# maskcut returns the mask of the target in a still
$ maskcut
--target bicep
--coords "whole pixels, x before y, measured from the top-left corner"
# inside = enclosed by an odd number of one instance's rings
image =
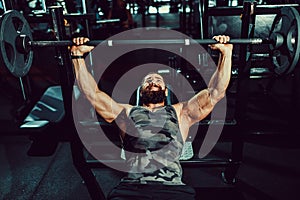
[[[122,104],[118,103],[105,93],[101,91],[99,91],[95,93],[95,98],[92,100],[91,101],[96,111],[101,117],[108,122],[110,122],[114,121],[121,112],[125,109],[127,110],[129,106],[130,105],[124,104]]]

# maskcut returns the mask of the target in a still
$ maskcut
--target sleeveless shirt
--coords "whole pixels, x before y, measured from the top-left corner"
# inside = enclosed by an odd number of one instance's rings
[[[136,106],[132,108],[129,114],[129,120],[131,124],[126,127],[126,133],[123,140],[123,146],[126,151],[126,164],[129,170],[127,177],[123,178],[121,182],[140,183],[157,183],[177,185],[183,185],[182,178],[182,169],[179,160],[183,146],[183,140],[180,132],[177,115],[172,105],[156,108],[153,112],[144,107]]]

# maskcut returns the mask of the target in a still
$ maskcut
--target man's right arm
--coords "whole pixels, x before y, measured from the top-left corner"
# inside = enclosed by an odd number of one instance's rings
[[[111,122],[116,119],[116,118],[127,105],[120,104],[116,102],[109,96],[104,92],[100,90],[95,80],[88,70],[86,66],[84,58],[79,58],[73,57],[72,61],[75,72],[77,83],[81,90],[89,101],[94,107],[97,113],[99,113],[107,122]],[[86,39],[77,39],[77,41],[73,40],[79,46],[73,46],[71,49],[71,55],[76,56],[83,56],[83,54],[92,51],[93,47],[81,45],[89,40],[85,38]]]

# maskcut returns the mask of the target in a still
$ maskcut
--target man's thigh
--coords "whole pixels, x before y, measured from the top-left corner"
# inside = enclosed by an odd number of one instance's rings
[[[181,186],[175,185],[158,185],[150,184],[152,185],[144,184],[125,184],[121,183],[117,186],[109,193],[108,198],[110,200],[149,200],[157,199],[164,200],[170,199],[175,200],[194,200],[195,198],[195,191],[192,187],[185,185],[179,185]]]

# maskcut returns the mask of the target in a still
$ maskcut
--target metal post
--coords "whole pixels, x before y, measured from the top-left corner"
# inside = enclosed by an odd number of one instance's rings
[[[202,24],[203,28],[202,30],[203,38],[207,38],[208,36],[208,6],[209,4],[207,0],[202,0]]]
[[[6,1],[2,1],[1,4],[2,2],[1,6],[2,4],[3,10],[5,13],[7,10],[6,5]]]
[[[56,57],[58,61],[59,67],[61,85],[64,104],[65,114],[65,119],[68,125],[70,125],[74,127],[73,125],[72,108],[72,93],[73,89],[74,77],[72,68],[72,64],[70,58],[67,46],[63,47],[56,47]],[[56,39],[58,41],[66,39],[66,31],[64,26],[63,9],[61,6],[50,6],[49,9],[53,24],[53,27]]]
[[[159,7],[160,7],[158,3],[157,2],[156,9],[156,27],[159,27],[160,25],[160,18]]]
[[[13,7],[13,2],[10,0],[4,0],[3,4],[4,3],[5,10],[13,10],[14,6]]]
[[[28,101],[27,100],[27,98],[25,90],[23,83],[22,77],[19,77],[19,80],[22,94],[24,102]]]
[[[239,58],[240,56],[238,71],[239,71],[238,78],[236,104],[235,112],[235,116],[237,123],[237,129],[234,136],[235,136],[232,146],[232,161],[241,161],[243,156],[243,138],[242,134],[244,133],[245,129],[245,115],[247,108],[248,99],[249,95],[248,92],[250,73],[250,69],[247,62],[247,51],[248,45],[240,45]],[[248,38],[249,36],[251,17],[251,12],[255,11],[250,9],[252,9],[252,3],[248,1],[249,2],[244,2],[242,18],[241,34],[241,38]],[[233,167],[231,174],[236,173],[237,169]]]
[[[196,0],[195,3],[194,15],[195,21],[196,36],[202,39],[206,36],[207,36],[207,17],[208,1],[204,0]]]
[[[186,33],[186,0],[183,0],[182,3],[182,20],[181,25],[182,25],[181,29],[182,33]]]
[[[202,39],[204,38],[203,31],[204,31],[203,24],[203,10],[204,12],[203,5],[203,1],[201,0],[199,0],[198,7],[199,16],[198,16],[199,18],[197,22],[198,22],[199,27],[197,27],[198,31],[199,34],[196,35],[199,35],[199,38]]]
[[[225,181],[232,183],[234,182],[234,179],[239,167],[239,163],[242,161],[243,153],[243,149],[244,143],[242,134],[245,132],[245,118],[246,108],[248,101],[248,96],[249,96],[248,92],[250,73],[250,68],[246,66],[250,63],[247,60],[247,45],[243,44],[244,45],[240,45],[239,58],[239,62],[237,84],[237,92],[235,110],[235,118],[237,123],[235,131],[233,134],[232,149],[232,160],[230,161],[231,165],[226,169],[224,175]],[[249,38],[250,27],[252,22],[252,15],[254,14],[255,4],[249,1],[244,2],[242,17],[241,38]]]
[[[89,21],[86,17],[84,20],[86,31],[87,37],[91,37],[91,33]],[[90,8],[87,8],[86,4],[86,0],[82,0],[82,14],[84,15],[90,13],[87,11],[90,11]]]
[[[237,92],[235,110],[235,118],[237,122],[236,128],[233,134],[232,149],[232,158],[230,161],[230,166],[226,168],[224,175],[225,182],[233,183],[235,179],[234,179],[239,167],[239,163],[242,161],[243,153],[243,148],[244,144],[243,139],[243,134],[245,130],[245,118],[246,108],[248,100],[248,90],[250,73],[250,69],[244,66],[248,66],[247,59],[247,45],[240,45],[239,58],[239,65],[238,70],[239,72],[237,80]],[[254,12],[253,4],[248,1],[244,3],[242,17],[241,38],[249,38],[250,24],[251,20],[251,16]]]
[[[142,27],[146,27],[146,7],[145,3],[142,3],[140,6],[140,8],[142,16]]]
[[[82,0],[82,13],[85,14],[87,13],[86,1],[84,0]]]
[[[195,29],[194,24],[195,26],[194,21],[195,21],[194,18],[195,17],[194,14],[195,16],[194,10],[195,10],[193,6],[193,0],[188,0],[189,8],[190,8],[190,12],[189,12],[187,21],[189,22],[187,22],[188,32],[186,33],[191,34],[194,29]],[[186,29],[186,26],[185,27]]]

